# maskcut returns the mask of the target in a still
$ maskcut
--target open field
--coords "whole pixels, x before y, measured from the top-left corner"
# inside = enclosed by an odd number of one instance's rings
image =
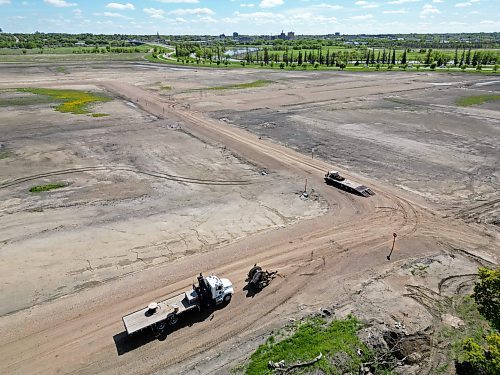
[[[496,101],[464,107],[457,106],[459,98],[499,94],[500,84],[496,76],[407,72],[371,73],[201,69],[123,61],[89,62],[0,64],[0,179],[0,342],[0,373],[172,373],[227,373],[246,360],[272,330],[326,307],[342,318],[351,313],[370,325],[390,327],[402,321],[411,335],[447,326],[440,300],[470,291],[478,265],[497,265],[500,257],[500,167],[500,110]],[[189,287],[198,272],[217,273],[234,281],[236,292],[230,305],[207,316],[194,317],[162,340],[147,334],[130,338],[123,332],[122,316],[152,301]],[[113,100],[91,104],[91,113],[107,113],[105,117],[56,112],[54,102],[20,99],[17,88],[23,88],[71,89],[104,94]],[[370,198],[358,197],[326,185],[322,177],[327,169],[337,169],[350,178],[372,188],[377,194]],[[255,297],[243,290],[246,271],[256,262],[283,275]],[[419,368],[432,374],[449,362],[441,345],[428,346]],[[385,260],[395,231],[399,235],[392,262]],[[61,188],[32,193],[30,187],[62,184]],[[307,178],[308,200],[301,196]]]

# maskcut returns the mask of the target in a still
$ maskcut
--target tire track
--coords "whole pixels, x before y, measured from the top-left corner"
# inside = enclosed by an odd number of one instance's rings
[[[101,171],[107,172],[122,171],[130,172],[156,178],[191,184],[210,185],[224,185],[228,186],[243,185],[248,185],[255,182],[251,180],[226,180],[200,179],[175,175],[154,171],[142,170],[127,166],[96,166],[92,167],[88,167],[72,168],[47,172],[34,175],[26,176],[0,182],[0,189],[6,188],[34,180],[48,177],[78,173]]]

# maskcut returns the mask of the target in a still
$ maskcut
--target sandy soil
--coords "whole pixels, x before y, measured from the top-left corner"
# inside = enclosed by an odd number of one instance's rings
[[[0,161],[1,285],[0,352],[2,373],[226,373],[260,343],[269,331],[326,306],[340,316],[352,312],[373,324],[390,325],[402,320],[412,333],[454,319],[438,315],[427,301],[468,289],[478,265],[497,265],[500,247],[498,227],[489,223],[498,218],[498,163],[499,111],[496,107],[457,108],[453,98],[484,88],[491,77],[466,75],[320,73],[316,72],[269,72],[184,69],[118,62],[93,66],[65,64],[67,74],[61,74],[51,64],[0,67],[0,88],[25,86],[82,88],[105,91],[116,99],[97,108],[111,116],[98,119],[53,112],[47,104],[1,109],[1,142],[11,155]],[[214,272],[232,280],[237,291],[231,304],[206,316],[194,316],[162,340],[146,334],[130,338],[123,331],[121,315],[187,287],[199,271]],[[323,171],[334,168],[375,190],[376,195],[368,199],[342,192],[322,183]],[[260,294],[251,297],[243,290],[246,271],[255,262],[280,271],[281,276]],[[266,78],[275,82],[263,88],[216,91],[194,89]],[[68,187],[34,196],[27,191],[31,185],[62,180]],[[423,367],[430,373],[444,360],[434,347]],[[298,197],[306,178],[314,193],[308,201]],[[395,231],[399,236],[392,262],[385,259]],[[426,264],[424,273],[411,272],[418,264]],[[475,177],[462,182],[467,172]]]

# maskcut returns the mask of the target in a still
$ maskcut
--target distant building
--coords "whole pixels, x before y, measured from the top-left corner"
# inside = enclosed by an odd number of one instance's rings
[[[283,30],[282,31],[277,37],[277,39],[286,40],[293,40],[295,37],[295,33],[292,31],[291,31],[286,34],[285,34]],[[273,37],[270,39],[274,39]]]

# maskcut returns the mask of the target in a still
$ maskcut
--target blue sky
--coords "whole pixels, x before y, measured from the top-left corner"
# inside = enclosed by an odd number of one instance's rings
[[[282,31],[294,31],[298,34],[325,34],[337,32],[354,34],[363,33],[372,34],[385,33],[484,32],[500,31],[500,0],[462,0],[458,1],[440,0],[333,1],[321,0],[138,0],[116,1],[62,0],[0,0],[0,27],[6,32],[60,32],[75,33],[86,32],[97,33],[152,34],[158,32],[162,34],[231,34],[235,31],[244,34],[278,34]]]

